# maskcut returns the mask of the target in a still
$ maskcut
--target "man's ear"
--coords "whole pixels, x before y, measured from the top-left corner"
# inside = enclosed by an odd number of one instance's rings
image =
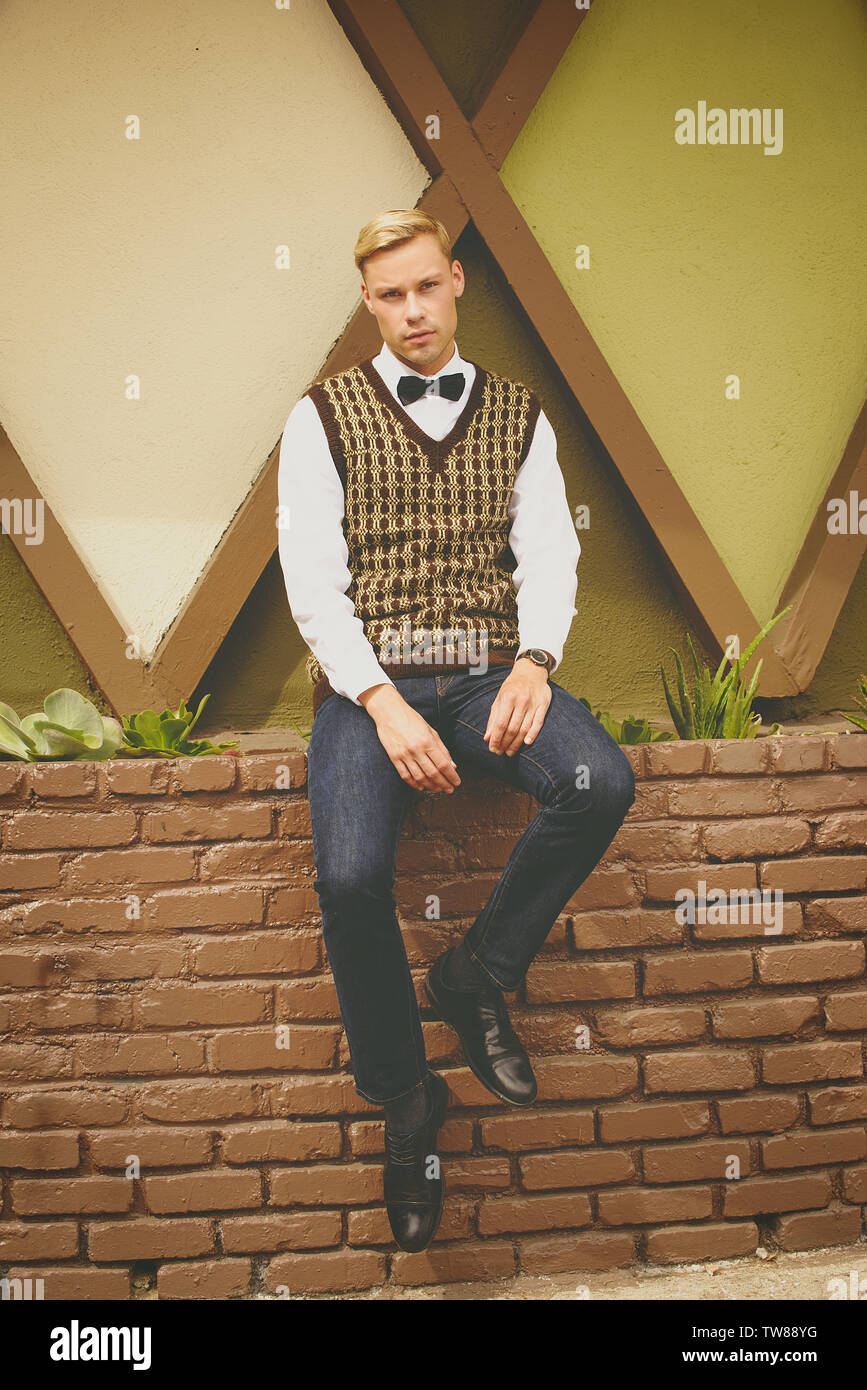
[[[455,297],[460,297],[464,291],[465,285],[465,278],[463,272],[463,268],[460,261],[454,260],[452,270],[456,266],[460,272],[459,283],[455,283],[454,289]],[[453,275],[453,284],[454,282],[454,273]]]

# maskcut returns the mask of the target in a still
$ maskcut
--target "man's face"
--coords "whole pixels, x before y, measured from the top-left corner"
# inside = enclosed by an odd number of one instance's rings
[[[464,292],[463,269],[457,260],[450,265],[435,234],[425,233],[395,247],[376,252],[364,261],[362,291],[365,304],[376,317],[383,340],[402,362],[424,375],[435,375],[453,355],[457,317],[455,300]]]

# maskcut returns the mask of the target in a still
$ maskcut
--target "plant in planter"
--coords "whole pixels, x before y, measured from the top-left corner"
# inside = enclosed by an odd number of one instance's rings
[[[759,661],[749,686],[741,673],[760,643],[789,609],[791,604],[765,625],[742,654],[732,662],[727,673],[723,674],[730,658],[725,654],[713,677],[707,667],[700,668],[691,637],[686,634],[695,673],[695,688],[692,696],[687,692],[683,664],[678,652],[674,650],[676,670],[677,699],[672,691],[664,667],[659,665],[667,702],[679,739],[746,739],[755,737],[762,723],[760,714],[751,711],[763,661]],[[767,732],[773,734],[780,732],[782,725],[774,724]]]
[[[113,756],[122,740],[122,727],[115,718],[101,715],[90,700],[70,688],[59,688],[44,698],[44,709],[20,719],[10,706],[0,703],[0,759],[33,762],[43,760],[104,760]]]
[[[158,715],[153,709],[122,717],[123,742],[117,756],[128,757],[163,757],[168,758],[209,755],[239,748],[237,741],[215,744],[206,739],[190,739],[189,735],[210,696],[209,692],[203,696],[196,711],[192,717],[183,700],[176,711],[166,708]]]
[[[645,717],[629,716],[622,721],[618,721],[607,712],[598,710],[594,712],[586,699],[579,697],[581,702],[595,717],[618,744],[629,745],[674,739],[674,734],[667,731],[652,729]]]
[[[839,711],[843,716],[862,730],[867,732],[867,676],[861,674],[853,699],[863,713],[863,716],[852,714],[847,711]]]

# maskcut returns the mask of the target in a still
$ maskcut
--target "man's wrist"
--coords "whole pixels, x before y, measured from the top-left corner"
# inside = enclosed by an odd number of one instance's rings
[[[359,703],[373,716],[393,702],[395,698],[399,700],[403,699],[393,683],[388,681],[379,683],[364,690],[358,696]]]
[[[535,647],[533,648],[525,647],[516,656],[512,666],[517,666],[519,661],[524,666],[532,667],[549,675],[556,664],[553,655],[545,649]],[[547,665],[542,665],[540,661],[535,660],[529,655],[531,651],[537,655],[542,654],[547,660]]]

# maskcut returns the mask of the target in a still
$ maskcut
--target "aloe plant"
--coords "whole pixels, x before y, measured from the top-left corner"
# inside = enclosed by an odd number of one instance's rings
[[[312,729],[303,730],[296,724],[294,720],[290,720],[296,731],[304,740],[309,742],[312,733]]]
[[[684,739],[726,738],[743,739],[755,737],[762,722],[760,714],[751,711],[763,660],[758,662],[752,679],[748,686],[742,672],[761,642],[789,609],[790,605],[765,625],[742,654],[732,662],[727,673],[723,674],[729,659],[725,654],[713,677],[707,667],[700,668],[691,637],[686,634],[696,678],[693,695],[687,691],[683,665],[679,653],[673,648],[676,668],[677,700],[671,688],[664,667],[659,665],[667,703],[679,738]],[[782,726],[774,724],[768,732],[772,734],[779,732]]]
[[[215,744],[206,739],[190,739],[189,735],[210,696],[209,692],[203,696],[195,713],[192,717],[183,700],[176,711],[166,708],[158,715],[153,709],[122,717],[123,740],[119,755],[129,757],[160,757],[199,756],[221,752],[239,747],[237,741]]]
[[[631,745],[672,739],[674,735],[670,732],[652,729],[645,717],[629,716],[622,721],[618,721],[608,712],[598,710],[594,712],[586,699],[580,697],[580,702],[589,710],[618,744]]]
[[[33,762],[41,760],[104,760],[112,757],[122,740],[122,727],[115,718],[101,715],[91,701],[73,689],[61,687],[46,696],[43,709],[21,719],[10,706],[0,703],[0,759]]]
[[[863,716],[852,714],[847,711],[840,711],[845,717],[863,731],[867,732],[867,675],[862,674],[859,678],[854,700],[857,705],[863,712]]]

